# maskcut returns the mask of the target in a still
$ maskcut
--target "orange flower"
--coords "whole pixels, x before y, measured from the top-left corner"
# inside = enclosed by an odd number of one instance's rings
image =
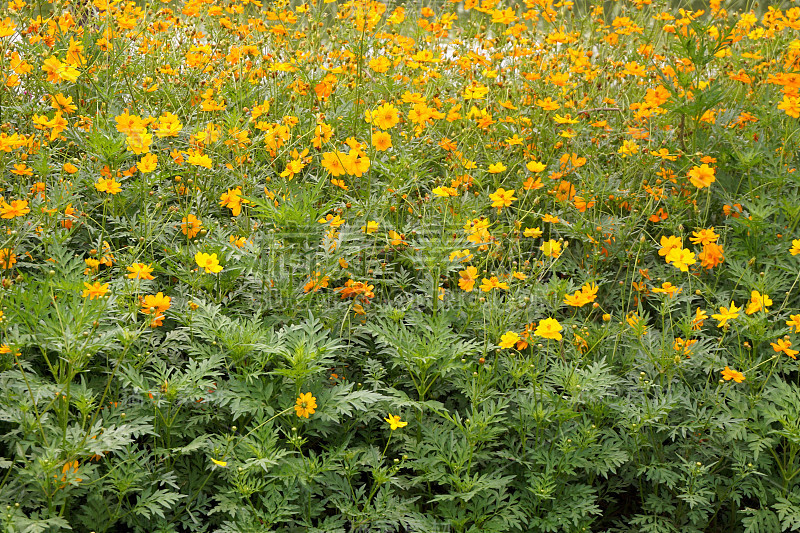
[[[746,379],[743,373],[733,370],[726,366],[724,370],[721,373],[724,380],[728,381],[733,380],[737,383],[741,383]]]
[[[509,285],[504,282],[500,282],[496,276],[492,276],[491,278],[483,278],[480,288],[482,292],[488,292],[494,289],[498,289],[509,290]]]
[[[23,216],[30,212],[27,200],[13,200],[10,204],[0,197],[0,218],[5,219],[10,219]]]
[[[202,223],[194,214],[189,214],[188,216],[182,218],[181,229],[182,233],[186,235],[190,239],[194,238],[198,234],[202,228]]]
[[[328,287],[329,282],[329,278],[328,276],[316,271],[313,271],[308,282],[304,286],[304,292],[307,293],[311,291],[315,292],[319,291],[319,289]]]
[[[383,130],[389,129],[395,126],[399,122],[400,118],[399,111],[394,105],[388,103],[380,106],[371,113],[371,123]]]
[[[5,269],[11,269],[16,262],[16,256],[11,248],[4,248],[0,250],[0,268]]]
[[[691,330],[698,330],[702,327],[704,322],[708,317],[707,313],[698,307],[696,310],[695,316],[692,320],[691,325]]]
[[[230,208],[234,217],[241,215],[242,205],[250,201],[241,197],[242,192],[240,187],[232,189],[228,189],[227,192],[221,195],[219,205]]]
[[[309,415],[314,414],[317,407],[316,398],[309,392],[305,393],[301,393],[297,399],[294,408],[298,417],[309,418]]]
[[[800,332],[800,314],[793,314],[795,315],[790,315],[790,320],[786,321],[785,322],[787,326],[796,328],[795,329],[794,333],[796,333]]]
[[[385,151],[392,147],[392,139],[390,134],[386,132],[377,132],[372,135],[372,144],[375,149],[379,151]]]
[[[800,351],[791,349],[792,343],[787,339],[778,339],[775,343],[771,343],[772,348],[773,346],[774,351],[779,353],[782,352],[793,359],[797,360],[796,356]]]
[[[460,278],[458,282],[459,287],[463,290],[467,292],[471,292],[474,288],[474,286],[478,276],[478,272],[476,267],[470,266],[464,270],[458,273]]]
[[[715,169],[705,164],[699,166],[695,166],[688,172],[688,176],[692,184],[699,189],[707,187],[715,181]]]
[[[99,282],[95,282],[91,284],[84,282],[85,289],[82,293],[83,298],[87,297],[91,300],[102,297],[108,292],[109,288],[109,283],[101,284]]]
[[[703,251],[698,256],[701,262],[701,266],[706,269],[710,269],[720,264],[724,261],[723,247],[715,243],[710,243],[703,246]]]

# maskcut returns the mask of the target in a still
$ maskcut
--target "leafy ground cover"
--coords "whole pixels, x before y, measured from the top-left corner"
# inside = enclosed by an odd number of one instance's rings
[[[797,152],[800,111],[800,7],[731,5],[716,0],[697,11],[637,0],[582,6],[548,0],[414,3],[237,0],[176,3],[110,1],[37,3],[13,0],[0,11],[0,230],[0,530],[5,532],[82,531],[180,532],[187,531],[522,531],[773,532],[800,528],[800,375],[796,358],[800,318]]]

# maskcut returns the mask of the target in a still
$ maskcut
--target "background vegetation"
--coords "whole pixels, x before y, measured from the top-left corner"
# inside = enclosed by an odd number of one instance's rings
[[[731,6],[716,0],[696,11],[641,0],[582,6],[548,0],[391,5],[370,0],[294,3],[251,0],[134,3],[108,0],[30,4],[13,0],[0,11],[0,287],[0,532],[91,531],[455,531],[773,532],[800,529],[800,376],[793,346],[800,331],[798,157],[800,7]]]

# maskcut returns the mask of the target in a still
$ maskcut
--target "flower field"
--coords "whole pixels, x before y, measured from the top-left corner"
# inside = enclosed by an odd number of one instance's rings
[[[800,170],[800,7],[713,0],[698,10],[653,0],[621,0],[585,5],[564,0],[395,2],[326,0],[10,1],[0,11],[0,533],[125,532],[776,532],[800,529]]]

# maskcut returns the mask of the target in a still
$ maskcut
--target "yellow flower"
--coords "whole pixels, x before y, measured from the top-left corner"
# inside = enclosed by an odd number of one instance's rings
[[[503,188],[498,188],[497,191],[489,195],[489,197],[492,201],[491,206],[499,209],[497,210],[502,210],[503,207],[507,207],[511,206],[512,202],[517,199],[514,195],[515,191],[514,189],[510,190],[506,190]]]
[[[665,258],[667,262],[684,272],[688,272],[688,267],[696,263],[695,254],[689,250],[678,247],[671,249]]]
[[[377,231],[379,227],[379,223],[377,221],[369,220],[371,221],[367,221],[366,225],[361,227],[361,231],[364,233],[369,234],[373,233]]]
[[[408,425],[407,421],[402,423],[400,415],[393,415],[389,414],[389,417],[383,420],[390,424],[390,428],[393,432],[396,429],[404,427]]]
[[[495,174],[500,173],[506,170],[507,168],[505,165],[500,162],[499,162],[491,164],[488,168],[488,172],[492,174]]]
[[[121,190],[121,184],[117,182],[114,178],[99,178],[97,182],[94,185],[96,189],[100,192],[105,192],[109,194],[118,194]]]
[[[437,187],[432,190],[433,194],[439,197],[454,197],[458,195],[458,193],[456,189],[452,187],[448,187]]]
[[[393,105],[388,103],[380,106],[371,113],[371,123],[384,130],[394,127],[399,122],[400,118],[399,110]]]
[[[790,320],[786,321],[785,322],[787,326],[796,328],[795,329],[795,333],[796,333],[800,332],[800,314],[793,314],[795,315],[790,315]]]
[[[65,80],[71,82],[75,82],[80,74],[80,71],[67,63],[62,63],[56,56],[51,56],[43,62],[42,69],[47,75],[47,81],[58,83]]]
[[[226,467],[227,465],[227,461],[223,461],[215,459],[216,458],[211,458],[211,461],[218,466],[222,467]]]
[[[216,253],[210,255],[206,253],[198,252],[196,253],[195,258],[197,265],[205,270],[205,273],[218,273],[224,269],[219,263]]]
[[[763,295],[756,291],[751,291],[751,299],[745,311],[747,315],[751,315],[763,309],[766,313],[768,307],[773,303],[769,296],[765,294]]]
[[[164,314],[171,306],[171,298],[168,296],[164,296],[163,292],[159,292],[155,295],[146,295],[141,300],[141,313],[148,315],[156,315],[152,320],[151,327],[161,326],[163,324]]]
[[[143,173],[149,173],[154,171],[157,167],[158,159],[156,155],[148,153],[136,164],[137,168]]]
[[[501,336],[501,341],[499,344],[500,348],[505,348],[503,349],[511,348],[520,340],[520,336],[515,332],[511,331],[507,331],[506,333]]]
[[[711,317],[719,321],[717,327],[722,327],[726,324],[728,320],[732,320],[738,317],[741,307],[737,308],[732,300],[732,302],[729,309],[724,307],[720,307],[720,314],[712,314]]]
[[[682,248],[682,241],[680,237],[672,235],[674,236],[661,236],[660,243],[661,247],[658,253],[661,256],[667,256],[673,249],[678,248],[678,249]]]
[[[453,252],[449,255],[449,261],[454,262],[452,261],[466,262],[472,259],[473,257],[472,253],[467,249],[462,250],[457,250]]]
[[[562,340],[561,332],[563,329],[559,322],[553,318],[547,318],[542,320],[541,320],[534,331],[534,335],[548,339],[558,340]]]
[[[537,173],[544,171],[548,167],[545,164],[537,161],[531,161],[526,163],[526,167],[530,172]]]
[[[618,153],[622,154],[624,157],[632,155],[638,153],[640,148],[634,141],[624,140],[623,145],[619,148]]]
[[[596,299],[596,294],[599,288],[594,284],[587,283],[578,291],[571,295],[567,294],[564,299],[565,304],[576,307],[582,307],[582,306],[592,302]]]
[[[135,263],[130,266],[126,268],[130,273],[126,275],[130,279],[138,279],[153,280],[154,278],[152,275],[153,267],[142,263]]]
[[[796,97],[792,97],[788,95],[784,95],[782,100],[777,106],[778,109],[782,110],[789,116],[795,118],[800,118],[800,98]]]
[[[674,285],[670,282],[663,282],[661,288],[653,288],[653,293],[660,293],[667,294],[671,298],[682,291],[682,289]]]
[[[314,413],[317,406],[316,399],[310,392],[305,393],[301,393],[297,399],[294,408],[298,417],[310,418],[308,416]]]
[[[187,163],[193,165],[203,167],[209,169],[213,169],[213,163],[212,159],[208,156],[199,152],[193,151],[194,152],[189,152],[189,156],[186,160]]]
[[[152,142],[152,135],[146,132],[133,132],[126,137],[126,148],[130,151],[137,155],[148,153]]]
[[[539,249],[547,256],[554,258],[558,258],[560,256],[562,247],[561,242],[551,239],[542,244]]]

